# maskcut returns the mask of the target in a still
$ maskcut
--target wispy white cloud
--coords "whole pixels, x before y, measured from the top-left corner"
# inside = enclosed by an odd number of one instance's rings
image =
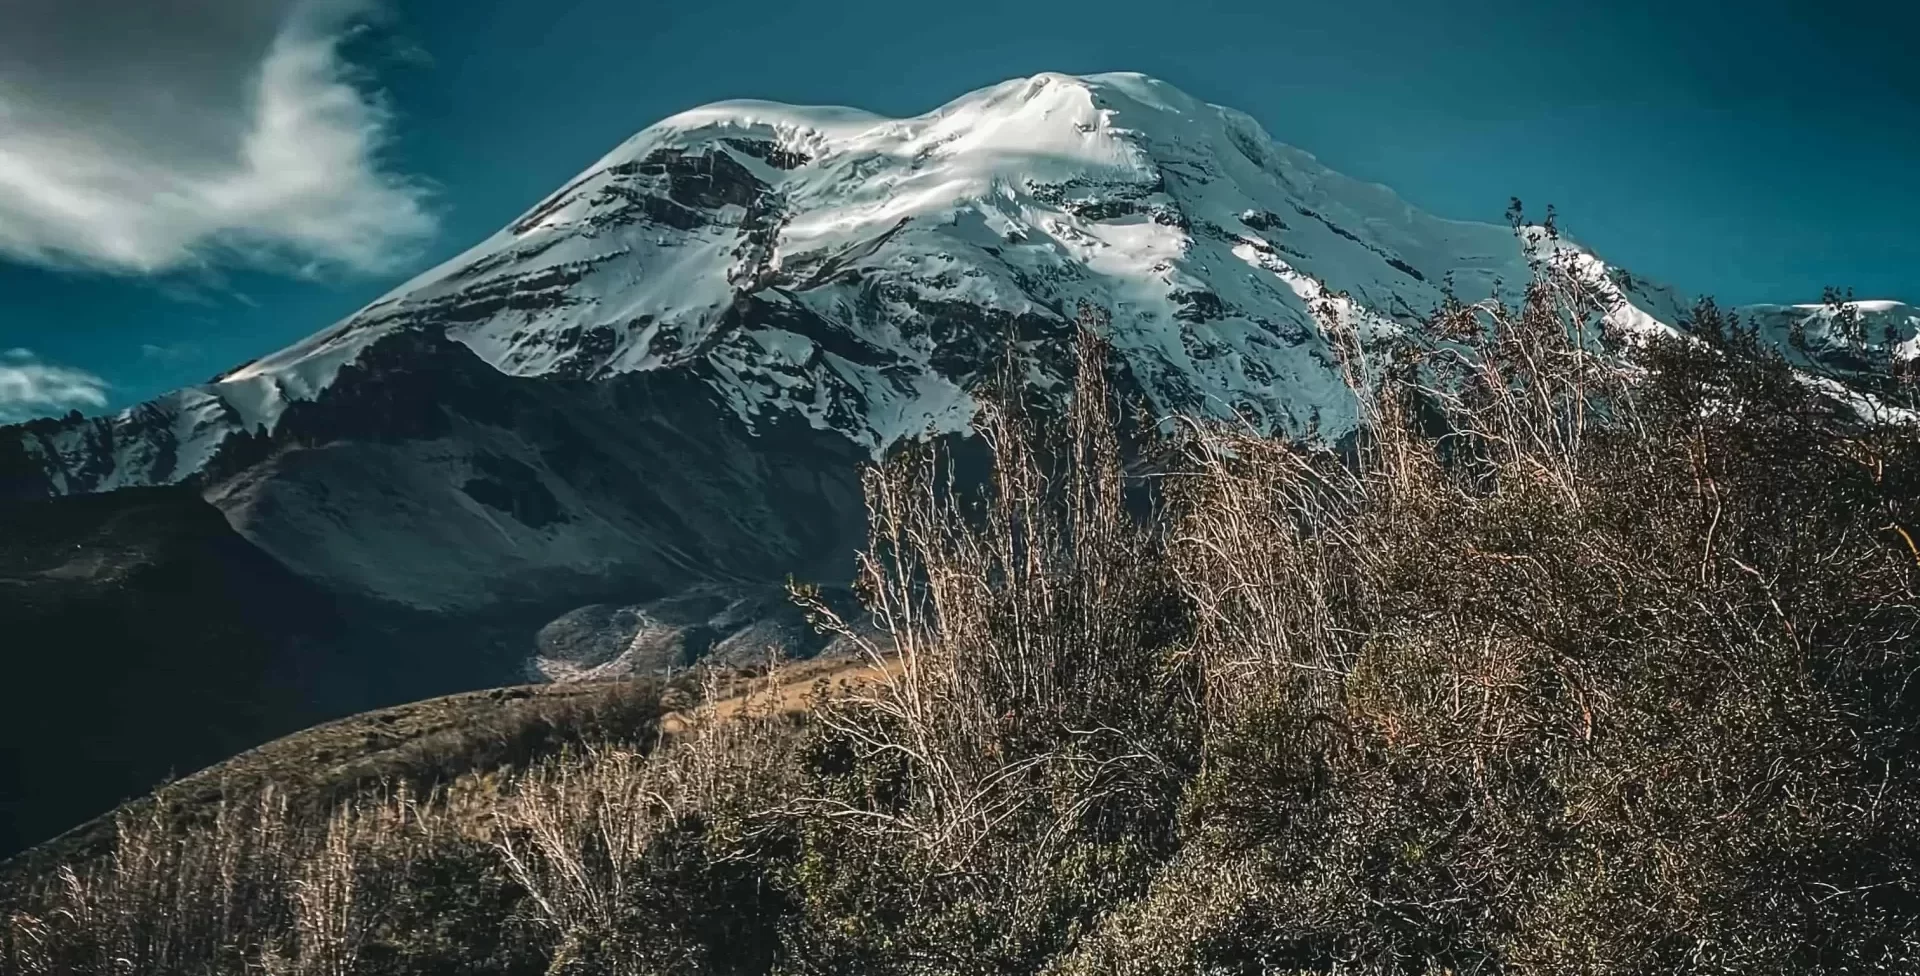
[[[363,24],[372,0],[42,0],[9,0],[0,43],[0,256],[51,266],[87,267],[123,273],[150,273],[233,262],[297,271],[331,268],[378,271],[405,259],[436,229],[422,184],[387,169],[383,157],[395,119],[382,99],[342,56],[342,46]]]
[[[73,409],[99,409],[106,406],[108,384],[100,377],[80,369],[45,362],[28,349],[14,348],[0,351],[0,423],[11,423],[42,415],[64,413]]]
[[[143,359],[163,364],[172,364],[199,358],[205,355],[205,351],[200,345],[190,342],[174,342],[165,344],[149,343],[140,343],[139,350]]]

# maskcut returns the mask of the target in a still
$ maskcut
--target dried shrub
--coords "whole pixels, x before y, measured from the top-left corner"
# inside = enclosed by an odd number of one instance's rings
[[[1333,295],[1319,308],[1325,339],[1351,379],[1365,427],[1341,446],[1291,443],[1194,423],[1159,441],[1123,436],[1107,381],[1102,316],[1083,310],[1076,386],[1063,416],[1036,409],[1005,386],[981,418],[990,474],[973,486],[939,445],[920,445],[867,475],[872,537],[858,581],[872,621],[845,621],[803,591],[819,622],[873,658],[874,684],[816,700],[803,721],[769,707],[723,720],[716,709],[667,742],[565,740],[539,760],[490,772],[457,750],[432,762],[460,773],[430,795],[360,793],[317,820],[272,793],[185,826],[128,820],[110,857],[65,868],[15,896],[0,959],[17,972],[1096,973],[1556,974],[1905,973],[1920,968],[1920,797],[1915,524],[1920,445],[1888,387],[1835,398],[1710,303],[1695,309],[1689,339],[1627,331],[1612,294],[1553,233],[1515,225],[1537,252],[1532,285],[1519,304],[1447,302],[1418,336],[1362,330]]]

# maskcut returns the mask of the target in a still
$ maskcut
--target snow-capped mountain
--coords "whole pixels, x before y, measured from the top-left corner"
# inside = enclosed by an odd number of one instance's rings
[[[1781,348],[1791,360],[1819,371],[1846,378],[1858,377],[1878,371],[1887,357],[1899,362],[1920,358],[1920,308],[1896,301],[1873,300],[1837,302],[1830,304],[1756,305],[1739,308],[1740,317],[1758,329],[1761,336]]]
[[[1034,384],[1057,384],[1076,305],[1086,300],[1111,311],[1111,339],[1127,375],[1160,411],[1254,416],[1277,431],[1339,433],[1353,425],[1353,406],[1308,307],[1328,294],[1363,331],[1413,326],[1441,300],[1444,280],[1469,299],[1528,279],[1524,251],[1508,226],[1438,219],[1273,139],[1252,119],[1139,75],[1044,75],[993,85],[919,117],[892,120],[855,110],[730,101],[684,112],[639,132],[500,232],[309,339],[218,378],[104,419],[35,422],[0,434],[0,495],[65,494],[191,479],[249,537],[302,573],[423,607],[472,606],[624,573],[665,593],[691,578],[757,579],[837,561],[859,536],[855,464],[905,438],[965,429],[972,412],[969,387],[993,367],[1008,335],[1032,354]],[[1616,314],[1639,328],[1676,324],[1683,302],[1672,290],[1595,275],[1625,301]]]

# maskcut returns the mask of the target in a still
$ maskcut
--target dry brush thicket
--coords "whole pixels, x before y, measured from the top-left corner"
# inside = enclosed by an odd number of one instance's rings
[[[598,743],[504,774],[468,773],[424,795],[368,794],[321,818],[298,816],[272,791],[225,808],[213,823],[123,822],[117,852],[16,890],[0,958],[16,972],[1407,974],[1905,973],[1920,970],[1920,776],[1917,772],[1915,432],[1820,395],[1736,322],[1703,304],[1688,340],[1614,332],[1604,291],[1548,245],[1522,304],[1447,302],[1420,341],[1363,334],[1329,295],[1320,318],[1363,403],[1364,430],[1333,448],[1183,422],[1137,438],[1116,419],[1097,314],[1085,313],[1072,406],[1049,420],[1009,388],[982,415],[993,470],[976,492],[925,444],[868,474],[873,539],[858,571],[872,623],[817,616],[867,653],[898,662],[858,693],[817,699],[804,721],[769,712],[698,724],[673,740]]]

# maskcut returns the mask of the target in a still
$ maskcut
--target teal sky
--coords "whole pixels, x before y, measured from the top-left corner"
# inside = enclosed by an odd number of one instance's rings
[[[848,104],[887,114],[918,114],[972,88],[1041,71],[1139,70],[1258,118],[1276,138],[1308,150],[1339,171],[1390,185],[1414,205],[1443,216],[1498,220],[1509,196],[1559,207],[1565,226],[1616,264],[1731,303],[1817,300],[1823,285],[1852,286],[1862,297],[1920,298],[1920,72],[1913,69],[1920,6],[1889,2],[1602,3],[1477,0],[1454,2],[1072,2],[856,3],[413,0],[352,31],[339,49],[359,90],[383,93],[385,145],[371,163],[407,194],[372,198],[375,212],[404,218],[401,243],[363,253],[329,239],[318,259],[290,245],[270,261],[233,247],[194,249],[191,259],[136,268],[106,253],[93,226],[69,228],[30,201],[8,210],[9,151],[11,139],[0,114],[0,401],[10,362],[98,377],[105,385],[71,403],[84,409],[118,406],[210,375],[318,329],[416,271],[493,231],[638,128],[698,103],[733,97]],[[310,242],[309,224],[344,206],[305,184],[283,195],[297,214],[246,213],[286,240]],[[226,138],[214,125],[157,127],[143,158],[165,159]],[[55,90],[62,78],[13,77],[11,95]],[[178,63],[239,30],[186,38]],[[106,127],[121,95],[84,93]],[[61,125],[89,125],[87,114],[62,105]],[[365,0],[287,0],[285,7],[352,2],[365,15]],[[194,242],[189,232],[164,230],[153,240]],[[53,400],[12,412],[49,412]]]

